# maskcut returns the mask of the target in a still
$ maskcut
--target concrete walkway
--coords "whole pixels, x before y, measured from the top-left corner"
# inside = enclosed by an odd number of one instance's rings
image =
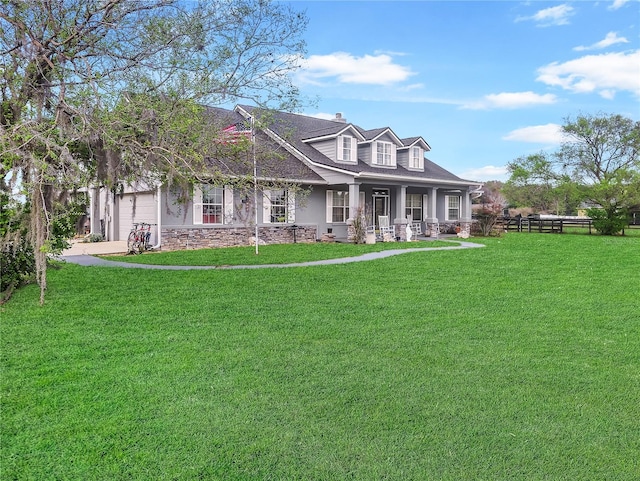
[[[219,269],[246,269],[300,267],[342,264],[374,260],[412,252],[438,251],[445,250],[455,250],[484,247],[483,245],[462,241],[451,241],[459,244],[454,246],[398,249],[388,250],[351,257],[285,264],[237,265],[205,266],[174,266],[141,264],[107,260],[94,255],[126,253],[126,242],[124,242],[124,250],[119,252],[120,245],[106,245],[120,243],[114,242],[93,243],[93,247],[75,248],[64,251],[60,258],[65,261],[84,266],[120,267],[127,268],[156,269],[165,270],[196,270]],[[105,244],[99,248],[97,244]],[[83,244],[88,247],[92,244]]]

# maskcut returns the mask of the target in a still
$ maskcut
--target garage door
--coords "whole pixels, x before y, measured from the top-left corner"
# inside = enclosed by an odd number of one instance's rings
[[[152,224],[157,224],[157,207],[154,193],[138,193],[136,194],[124,194],[119,201],[119,240],[126,240],[134,222],[144,222]],[[151,231],[151,243],[156,245],[157,241],[156,226],[152,226]]]

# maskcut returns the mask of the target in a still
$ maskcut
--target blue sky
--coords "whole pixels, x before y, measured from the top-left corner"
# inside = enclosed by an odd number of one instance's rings
[[[293,8],[306,11],[309,21],[306,37],[308,51],[295,80],[304,95],[318,100],[316,105],[305,110],[305,114],[329,118],[340,112],[349,121],[368,129],[389,126],[400,138],[421,135],[431,145],[428,158],[459,176],[474,180],[507,180],[505,165],[520,156],[555,150],[560,139],[559,128],[566,118],[580,114],[617,113],[640,121],[640,4],[638,0],[548,2],[544,1],[342,1],[328,0],[304,1],[292,0]]]

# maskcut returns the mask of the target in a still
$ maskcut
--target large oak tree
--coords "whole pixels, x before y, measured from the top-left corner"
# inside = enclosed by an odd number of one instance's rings
[[[57,206],[68,191],[95,181],[112,188],[122,181],[188,181],[201,178],[215,178],[216,172],[206,159],[218,155],[221,148],[228,157],[238,146],[215,142],[218,131],[209,109],[202,107],[245,99],[256,105],[292,110],[300,99],[290,76],[304,50],[302,35],[307,23],[305,15],[283,4],[262,0],[201,0],[197,2],[173,0],[0,0],[0,96],[0,147],[5,189],[12,193],[21,185],[30,208],[29,238],[36,254],[37,279],[41,287],[41,303],[46,289],[46,256]]]
[[[584,199],[593,206],[590,212],[599,231],[609,235],[619,232],[627,223],[628,212],[630,208],[640,205],[640,122],[616,114],[611,115],[581,115],[574,119],[568,119],[562,129],[567,139],[556,154],[557,164],[581,186]]]

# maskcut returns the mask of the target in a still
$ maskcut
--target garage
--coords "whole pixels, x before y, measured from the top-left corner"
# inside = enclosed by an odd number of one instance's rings
[[[119,209],[119,235],[118,240],[126,240],[134,223],[139,223],[143,222],[151,224],[157,224],[157,213],[156,196],[154,192],[140,192],[135,194],[131,193],[123,194],[118,203]],[[157,244],[157,225],[152,225],[151,230],[151,244]]]

